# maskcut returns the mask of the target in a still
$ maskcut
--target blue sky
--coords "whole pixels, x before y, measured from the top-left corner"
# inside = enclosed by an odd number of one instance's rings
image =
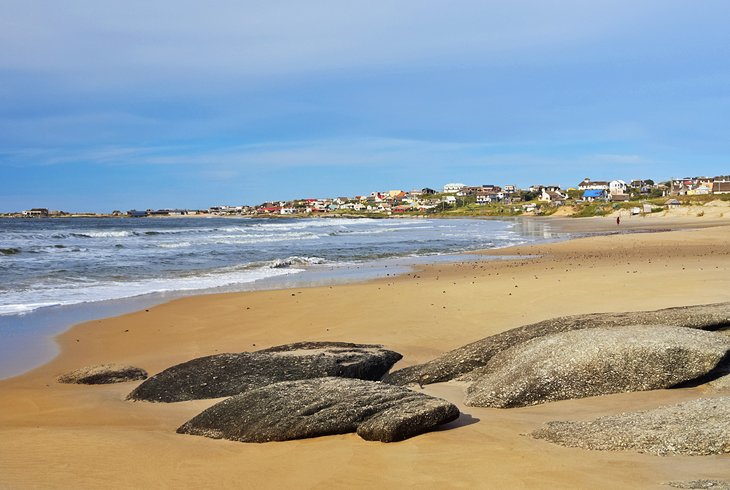
[[[268,199],[362,194],[377,190],[439,187],[448,182],[576,185],[583,177],[631,179],[730,173],[730,29],[730,3],[723,1],[644,0],[640,1],[429,1],[193,1],[3,0],[0,31],[0,212],[40,206],[77,211],[257,203]]]

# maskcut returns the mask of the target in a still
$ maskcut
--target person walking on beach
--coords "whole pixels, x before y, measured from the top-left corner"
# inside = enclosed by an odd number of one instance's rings
[[[617,226],[620,225],[620,216],[617,216],[616,221]]]

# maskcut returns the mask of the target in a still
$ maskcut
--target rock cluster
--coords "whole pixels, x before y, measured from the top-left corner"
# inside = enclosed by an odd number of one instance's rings
[[[279,382],[332,376],[373,380],[379,380],[402,356],[381,346],[335,342],[302,342],[251,352],[220,354],[195,359],[169,368],[153,376],[136,388],[127,398],[134,400],[143,400],[157,402],[173,402],[197,399],[213,398],[236,395],[252,389]]]
[[[566,446],[597,450],[629,450],[658,455],[702,455],[730,453],[730,397],[698,399],[672,406],[662,407],[650,410],[603,417],[588,422],[550,422],[544,427],[532,433],[533,437]]]
[[[730,326],[730,303],[681,307],[650,311],[618,313],[599,313],[556,318],[512,329],[458,348],[426,363],[408,367],[392,372],[382,380],[392,384],[403,385],[414,383],[425,384],[448,381],[457,378],[486,365],[495,354],[535,338],[557,333],[590,328],[603,328],[634,325],[665,325],[706,330],[715,330]]]
[[[701,377],[715,370],[730,350],[730,340],[715,333],[679,327],[643,326],[584,329],[550,335],[534,339],[495,355],[486,366],[470,373],[467,379],[474,380],[467,390],[466,405],[506,408],[532,405],[552,401],[587,397],[613,393],[667,388]]]
[[[148,376],[147,372],[143,369],[132,366],[108,364],[104,364],[81,368],[62,375],[57,378],[57,382],[72,384],[105,384],[144,380]]]
[[[280,441],[354,432],[365,439],[386,442],[400,441],[428,431],[442,424],[455,420],[460,415],[457,407],[447,401],[412,391],[406,388],[376,382],[353,379],[327,377],[314,379],[282,382],[251,390],[223,401],[209,408],[180,427],[176,432],[246,442]]]
[[[695,490],[703,490],[707,489],[714,490],[730,490],[730,481],[717,480],[701,479],[702,480],[680,481],[669,482],[668,485],[675,488]]]

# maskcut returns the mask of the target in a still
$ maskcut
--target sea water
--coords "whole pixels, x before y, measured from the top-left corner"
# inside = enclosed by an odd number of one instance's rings
[[[359,279],[401,271],[411,263],[442,260],[461,252],[520,244],[557,236],[545,225],[518,220],[289,218],[268,219],[250,218],[96,218],[0,219],[0,377],[17,374],[56,353],[50,336],[79,321],[117,314],[185,294],[294,286]]]

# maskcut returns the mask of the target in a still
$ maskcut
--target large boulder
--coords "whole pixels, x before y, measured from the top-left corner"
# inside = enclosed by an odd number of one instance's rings
[[[105,384],[144,380],[148,376],[147,372],[143,369],[132,366],[111,364],[105,364],[81,368],[62,375],[57,378],[58,383],[77,384]]]
[[[535,338],[557,333],[590,328],[600,328],[635,325],[665,325],[706,330],[714,330],[730,326],[730,303],[671,308],[652,311],[613,313],[598,313],[555,318],[516,328],[488,337],[450,351],[426,363],[407,367],[388,374],[382,381],[403,386],[412,383],[427,384],[452,380],[478,368],[485,366],[494,355],[509,348]]]
[[[672,406],[662,407],[650,410],[603,417],[591,421],[579,422],[562,421],[558,422],[550,422],[544,427],[533,432],[531,436],[565,446],[597,450],[631,450],[658,455],[704,455],[730,453],[730,397],[720,397],[695,400]]]
[[[251,389],[279,382],[332,376],[373,380],[378,380],[402,357],[399,353],[384,349],[382,346],[336,342],[302,342],[251,352],[219,354],[195,359],[169,368],[153,376],[139,386],[129,395],[127,399],[160,402],[170,402],[221,397],[239,394]]]
[[[466,405],[505,408],[532,405],[551,401],[580,398],[606,394],[667,388],[704,376],[718,368],[730,349],[730,343],[725,337],[715,333],[679,327],[635,326],[631,327],[597,328],[559,333],[531,340],[494,356],[485,367],[470,373],[469,378],[475,380],[467,389]]]
[[[456,419],[460,415],[457,407],[449,402],[401,387],[363,380],[329,377],[306,380],[282,382],[255,389],[227,399],[209,408],[180,427],[176,432],[244,442],[280,441],[354,432],[365,439],[386,442],[400,441],[428,431],[440,425]]]

